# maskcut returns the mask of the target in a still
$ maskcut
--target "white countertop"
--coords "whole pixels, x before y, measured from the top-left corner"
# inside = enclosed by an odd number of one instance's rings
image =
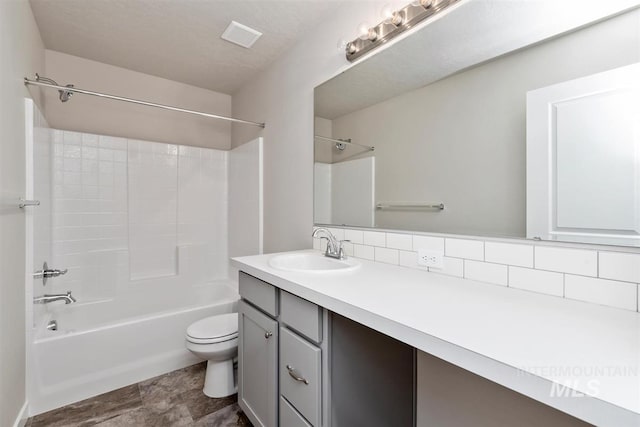
[[[351,272],[302,273],[277,270],[269,266],[268,261],[274,254],[235,258],[231,261],[239,269],[289,292],[449,362],[576,417],[599,426],[640,426],[640,317],[639,313],[503,287],[406,268],[361,260],[361,267]]]

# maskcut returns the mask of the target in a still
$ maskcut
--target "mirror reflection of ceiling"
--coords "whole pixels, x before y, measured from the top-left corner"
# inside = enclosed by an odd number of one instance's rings
[[[315,92],[315,115],[328,119],[333,119],[429,84],[455,73],[538,42],[557,36],[637,6],[638,0],[610,0],[606,1],[572,0],[553,1],[547,0],[530,1],[480,0],[468,0],[461,3],[432,21],[412,32],[385,50],[372,56],[363,58],[362,62],[320,86]],[[343,96],[350,93],[358,96]]]

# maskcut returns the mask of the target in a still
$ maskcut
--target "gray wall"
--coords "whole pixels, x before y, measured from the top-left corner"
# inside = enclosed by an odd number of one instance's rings
[[[447,209],[439,213],[378,211],[376,215],[376,226],[384,228],[486,235],[525,237],[526,228],[525,139],[526,91],[640,61],[640,11],[636,10],[577,32],[501,58],[444,79],[427,86],[333,120],[333,137],[350,137],[361,143],[376,146],[376,199],[380,201],[410,201],[445,202]],[[334,152],[334,161],[340,161],[340,152]]]
[[[167,143],[189,145],[229,150],[231,143],[231,126],[229,122],[141,106],[77,94],[68,102],[61,104],[56,91],[47,90],[45,94],[48,121],[52,128]],[[73,84],[79,88],[227,116],[231,116],[231,96],[150,75],[121,68],[54,51],[46,50],[46,73],[38,71],[61,84]],[[32,76],[36,69],[27,73]]]
[[[484,427],[586,427],[591,425],[577,419],[467,371],[423,352],[418,352],[417,359],[417,427],[459,427],[463,426]]]
[[[0,4],[0,90],[2,94],[0,100],[0,331],[0,426],[12,426],[26,399],[25,372],[25,212],[17,207],[16,201],[25,194],[25,115],[24,97],[30,97],[30,93],[22,83],[22,77],[44,69],[44,48],[28,2],[21,0],[2,0]],[[30,89],[34,94],[38,94],[38,90]]]

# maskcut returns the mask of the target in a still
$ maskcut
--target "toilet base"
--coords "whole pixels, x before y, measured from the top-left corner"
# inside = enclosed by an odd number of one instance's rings
[[[210,360],[207,362],[207,366],[204,386],[203,391],[206,396],[214,398],[220,398],[229,396],[235,394],[237,391],[237,387],[234,380],[233,359],[230,359],[218,362]]]

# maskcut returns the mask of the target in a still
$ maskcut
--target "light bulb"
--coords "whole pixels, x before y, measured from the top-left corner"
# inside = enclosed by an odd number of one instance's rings
[[[358,30],[359,38],[362,40],[367,40],[374,41],[379,37],[375,28],[369,27],[367,23],[363,23],[359,25]]]
[[[402,12],[394,10],[390,4],[386,4],[383,8],[381,12],[384,21],[393,25],[398,26],[403,22]]]
[[[363,40],[367,40],[368,39],[370,26],[367,22],[362,22],[358,27],[357,31],[358,33],[358,37]]]
[[[389,20],[393,17],[394,11],[391,5],[389,4],[385,4],[387,5],[384,5],[381,11],[381,16],[383,20]]]

